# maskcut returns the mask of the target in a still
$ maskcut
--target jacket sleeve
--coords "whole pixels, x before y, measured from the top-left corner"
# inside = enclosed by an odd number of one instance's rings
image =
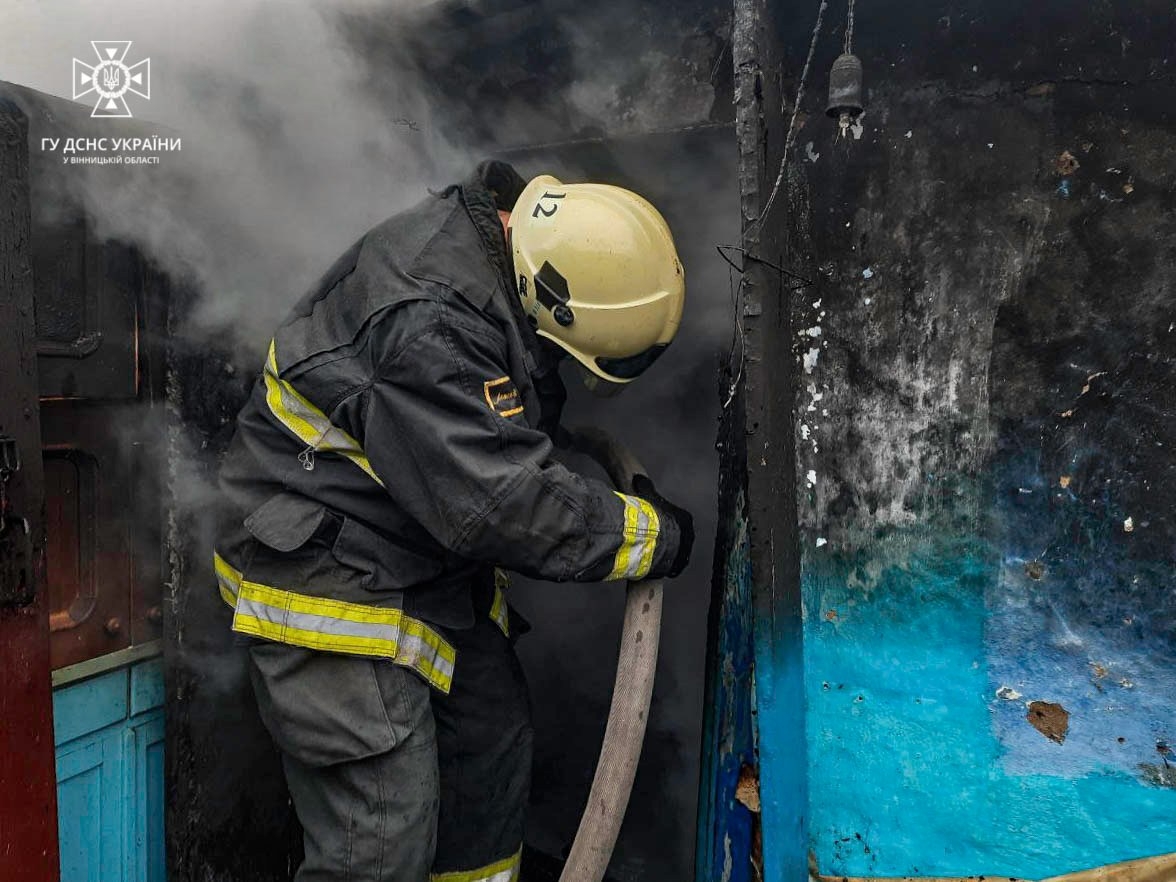
[[[492,327],[468,327],[450,320],[434,323],[378,366],[365,408],[363,445],[372,465],[397,503],[443,546],[467,558],[492,563],[541,579],[587,581],[657,577],[668,571],[677,552],[678,536],[674,520],[660,515],[649,501],[615,492],[603,482],[582,477],[552,459],[552,443],[546,434],[528,425],[522,399],[506,367],[505,342]]]

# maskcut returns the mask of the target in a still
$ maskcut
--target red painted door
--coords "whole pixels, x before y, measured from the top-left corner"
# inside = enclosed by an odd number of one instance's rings
[[[0,879],[30,882],[52,882],[58,878],[56,796],[47,598],[42,588],[44,551],[44,493],[31,264],[27,120],[15,106],[0,97]]]

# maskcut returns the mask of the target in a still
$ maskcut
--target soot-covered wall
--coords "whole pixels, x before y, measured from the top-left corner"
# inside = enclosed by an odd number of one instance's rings
[[[1176,774],[1170,747],[1176,737],[1176,328],[1176,135],[1172,7],[1164,2],[860,2],[853,48],[866,64],[867,112],[843,140],[824,112],[825,73],[841,47],[845,4],[829,4],[794,155],[808,184],[793,197],[791,224],[808,240],[812,285],[793,295],[798,492],[801,531],[811,848],[822,873],[866,876],[1000,874],[1034,878],[1176,850]],[[783,31],[794,87],[809,43],[814,10],[794,10]]]

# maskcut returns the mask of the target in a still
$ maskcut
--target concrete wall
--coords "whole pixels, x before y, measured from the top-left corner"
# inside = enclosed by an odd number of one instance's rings
[[[845,8],[829,5],[799,129],[789,227],[805,241],[795,265],[814,282],[793,294],[793,350],[798,364],[795,427],[802,575],[809,843],[822,873],[870,876],[1000,874],[1035,878],[1176,849],[1176,773],[1169,747],[1176,735],[1176,521],[1174,515],[1176,420],[1176,249],[1176,132],[1172,6],[1145,0],[1121,3],[875,2],[857,8],[854,47],[865,63],[869,99],[861,127],[842,140],[822,111],[827,70],[841,43]],[[790,8],[791,21],[779,33],[786,52],[785,91],[791,96],[810,37],[814,10]]]

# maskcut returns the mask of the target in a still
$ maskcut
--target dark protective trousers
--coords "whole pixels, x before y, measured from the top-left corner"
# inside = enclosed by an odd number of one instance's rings
[[[444,632],[457,649],[457,664],[450,694],[440,694],[410,670],[382,661],[314,651],[278,643],[260,642],[251,645],[251,676],[263,720],[279,747],[294,806],[304,831],[305,857],[294,882],[511,882],[517,877],[532,756],[532,733],[528,695],[522,670],[510,641],[484,611],[473,628]]]

